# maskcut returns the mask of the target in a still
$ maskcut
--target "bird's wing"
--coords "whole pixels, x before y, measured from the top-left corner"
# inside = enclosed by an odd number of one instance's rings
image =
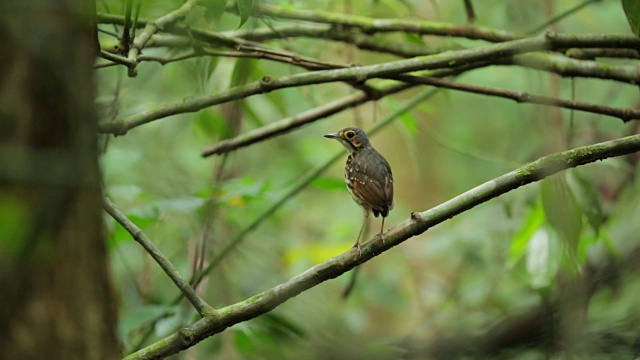
[[[393,181],[390,170],[385,162],[387,168],[386,172],[368,168],[356,168],[355,165],[347,168],[347,174],[352,190],[352,196],[359,198],[355,201],[363,202],[377,212],[381,213],[383,216],[387,216],[388,212],[393,208]]]

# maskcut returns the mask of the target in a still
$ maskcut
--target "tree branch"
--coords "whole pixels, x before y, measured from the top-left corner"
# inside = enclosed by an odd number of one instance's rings
[[[632,108],[617,108],[583,102],[568,100],[532,94],[522,91],[516,91],[477,85],[464,84],[433,77],[422,77],[406,75],[400,75],[393,78],[399,80],[450,89],[479,94],[505,98],[513,100],[519,103],[527,103],[571,109],[615,117],[625,122],[633,120],[640,119],[640,110]]]
[[[464,0],[465,11],[467,16],[467,21],[468,23],[472,23],[475,21],[476,17],[473,5],[472,4],[471,0]]]
[[[628,65],[614,66],[606,64],[599,64],[593,61],[585,61],[573,59],[563,56],[552,54],[533,53],[515,56],[508,62],[530,68],[554,72],[555,73],[565,77],[588,77],[612,80],[634,84],[639,81],[633,79],[633,73],[640,74],[640,66],[634,65]]]
[[[520,168],[487,182],[427,211],[412,213],[410,218],[392,228],[384,235],[385,243],[381,242],[379,234],[374,237],[375,241],[368,241],[363,244],[361,256],[354,248],[311,268],[283,283],[250,298],[219,310],[219,317],[213,318],[206,317],[179,331],[125,358],[128,359],[154,359],[171,355],[190,347],[208,337],[218,333],[235,324],[257,317],[270,311],[291,298],[323,282],[336,277],[365,262],[414,236],[421,234],[430,228],[491,199],[527,184],[538,181],[566,169],[609,158],[640,151],[640,134],[623,138],[587,146],[545,156]]]
[[[296,115],[274,122],[262,127],[254,129],[230,139],[224,140],[219,142],[214,145],[203,148],[202,153],[203,157],[222,154],[239,148],[248,146],[255,143],[275,136],[283,134],[322,118],[325,118],[349,108],[357,106],[378,98],[394,94],[414,86],[411,84],[400,84],[386,87],[383,89],[378,90],[379,96],[374,98],[370,93],[361,92],[346,96]]]
[[[484,40],[492,42],[500,42],[518,39],[523,36],[505,31],[479,26],[467,24],[463,25],[407,19],[383,19],[329,12],[320,10],[302,10],[266,5],[255,6],[254,15],[269,16],[286,19],[307,21],[316,23],[329,24],[335,27],[356,28],[368,34],[380,32],[409,32],[424,35],[449,36],[460,37],[477,40]]]
[[[459,50],[463,48],[459,45],[425,45],[408,42],[399,42],[395,39],[391,39],[383,36],[369,35],[349,29],[343,29],[332,27],[328,25],[310,26],[306,26],[298,24],[292,24],[269,28],[262,28],[247,30],[239,30],[222,33],[227,36],[245,39],[251,41],[263,42],[265,41],[299,37],[339,41],[357,46],[359,49],[392,54],[403,57],[409,57],[425,55],[431,55],[451,50]]]
[[[193,7],[197,4],[198,0],[187,0],[181,7],[159,18],[152,22],[148,22],[144,30],[136,37],[128,54],[128,58],[131,63],[137,64],[137,59],[140,54],[142,49],[150,38],[153,35],[160,30],[186,16]],[[136,67],[129,67],[129,71],[128,73],[130,77],[136,76]],[[127,23],[127,19],[125,17],[125,24]]]
[[[192,112],[229,101],[284,88],[341,81],[363,82],[369,78],[386,77],[413,71],[452,67],[485,60],[494,60],[517,54],[554,48],[577,47],[585,44],[585,39],[590,46],[599,46],[605,43],[609,45],[628,46],[628,43],[640,43],[640,39],[631,40],[627,37],[605,35],[569,36],[561,36],[554,34],[488,45],[480,48],[451,51],[443,54],[419,57],[380,64],[343,69],[319,71],[286,76],[279,79],[266,76],[259,81],[227,90],[217,94],[190,98],[178,103],[169,104],[142,112],[122,119],[100,124],[99,132],[122,135],[131,129],[155,120],[176,114]],[[637,66],[603,66],[593,63],[582,66],[580,71],[571,72],[573,76],[579,74],[603,77],[612,76],[621,81],[632,83],[640,82],[640,73]],[[534,57],[525,61],[535,63],[538,58]]]
[[[202,317],[209,317],[217,315],[216,311],[201,298],[197,295],[193,289],[180,275],[178,271],[173,265],[150,240],[143,231],[132,222],[121,212],[117,208],[111,200],[105,197],[103,204],[105,210],[121,225],[130,233],[134,240],[138,242],[154,259],[163,270],[171,279],[184,295],[192,304]]]

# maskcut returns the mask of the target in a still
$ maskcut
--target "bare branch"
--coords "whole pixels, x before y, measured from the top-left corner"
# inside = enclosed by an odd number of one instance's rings
[[[173,265],[150,240],[143,231],[132,222],[123,214],[117,208],[113,202],[108,198],[104,198],[104,209],[121,225],[132,235],[133,239],[137,241],[155,260],[197,310],[202,317],[212,316],[216,316],[216,311],[201,298],[197,295],[193,289],[180,275],[178,271]]]

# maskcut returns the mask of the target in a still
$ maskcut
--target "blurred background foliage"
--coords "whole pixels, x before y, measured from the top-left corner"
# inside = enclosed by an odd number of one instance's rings
[[[265,316],[237,325],[175,357],[180,358],[291,358],[326,359],[423,358],[428,345],[486,335],[493,327],[550,302],[570,277],[630,253],[639,244],[640,214],[636,160],[617,158],[580,168],[496,198],[422,234],[361,266],[355,287],[347,299],[340,296],[350,280],[350,273],[304,292]],[[202,147],[354,93],[348,84],[331,83],[279,90],[192,113],[175,115],[131,130],[124,137],[102,136],[102,164],[106,194],[155,242],[185,277],[192,275],[201,244],[205,241],[205,264],[290,190],[293,184],[342,149],[321,136],[351,125],[369,129],[424,89],[414,89],[315,122],[294,131],[221,156],[201,158]],[[411,211],[422,211],[547,153],[636,133],[637,124],[597,115],[512,102],[508,100],[441,89],[371,137],[372,143],[391,163],[395,181],[395,207],[386,222],[389,228],[409,217]],[[351,247],[362,220],[362,212],[350,198],[342,179],[345,156],[245,235],[200,284],[198,291],[214,307],[225,306],[259,293]],[[96,70],[99,85],[97,103],[104,122],[184,99],[214,93],[267,76],[282,76],[306,71],[289,65],[262,60],[204,56],[163,65],[150,61],[140,64],[137,77],[129,78],[124,67],[109,67]],[[127,232],[106,215],[114,281],[119,297],[119,335],[126,354],[167,335],[198,318],[188,301],[175,302],[177,288]],[[591,341],[586,348],[600,358],[632,358],[640,319],[637,301],[640,284],[637,274],[630,273],[590,296],[583,330]],[[621,107],[637,106],[638,87],[605,80],[558,78],[547,73],[513,66],[494,66],[463,73],[457,81]],[[272,1],[278,6],[324,10],[372,17],[427,20],[462,24],[467,21],[462,1],[334,0],[330,1]],[[552,13],[538,0],[474,0],[478,25],[520,33],[535,29],[550,18],[582,2],[575,0],[550,1]],[[596,1],[553,25],[553,31],[564,33],[631,33],[620,1]],[[397,59],[393,56],[359,50],[350,44],[300,37],[269,42],[272,46],[319,59],[343,63],[374,64]],[[241,20],[232,12],[221,12],[220,1],[204,1],[187,16],[186,23],[216,31],[236,31]],[[467,39],[396,34],[377,35],[389,41],[471,48],[483,43]],[[182,5],[181,0],[143,0],[140,18],[155,19]],[[552,350],[540,346],[510,352],[502,358],[545,359]],[[298,22],[250,17],[241,30],[249,30]],[[101,0],[96,3],[99,11],[123,15],[122,0]],[[184,51],[152,46],[143,54],[168,58]],[[112,36],[100,34],[103,49],[117,41]],[[115,31],[113,25],[100,24],[100,28]],[[608,59],[601,62],[638,62]],[[370,227],[377,230],[379,218]]]

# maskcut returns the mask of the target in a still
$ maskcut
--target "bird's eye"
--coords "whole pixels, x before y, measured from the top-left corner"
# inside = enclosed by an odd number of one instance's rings
[[[354,137],[355,133],[356,132],[350,131],[346,133],[347,138],[351,139],[352,138]]]

